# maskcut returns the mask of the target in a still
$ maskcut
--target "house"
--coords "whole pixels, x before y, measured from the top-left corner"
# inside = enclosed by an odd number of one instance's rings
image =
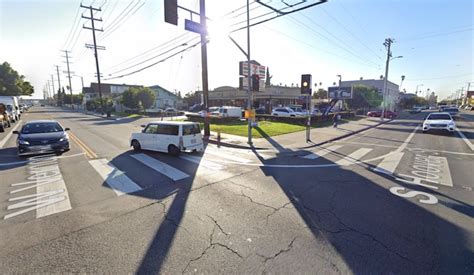
[[[158,85],[154,85],[149,87],[155,94],[155,103],[153,106],[154,109],[158,109],[175,108],[179,109],[183,108],[183,100],[177,95]]]

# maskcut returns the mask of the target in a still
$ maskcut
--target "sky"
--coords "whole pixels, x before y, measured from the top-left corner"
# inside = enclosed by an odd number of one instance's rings
[[[268,21],[250,29],[250,57],[270,69],[272,84],[295,85],[300,82],[301,74],[312,74],[313,83],[325,89],[338,81],[338,74],[343,80],[376,79],[385,74],[387,52],[383,43],[387,37],[396,41],[391,45],[393,57],[404,56],[390,61],[388,79],[410,92],[420,91],[423,96],[427,91],[434,92],[442,99],[451,96],[474,80],[473,43],[474,5],[472,0],[330,0],[325,3]],[[198,45],[200,35],[184,30],[184,19],[192,19],[198,22],[198,17],[180,9],[178,26],[165,23],[163,1],[159,0],[0,0],[0,62],[8,62],[35,87],[34,98],[42,98],[44,89],[53,74],[55,88],[58,88],[57,65],[62,86],[68,85],[66,59],[62,50],[69,50],[72,91],[76,94],[81,92],[81,76],[86,87],[97,81],[94,53],[84,45],[92,43],[92,31],[82,27],[91,27],[91,22],[80,15],[90,17],[90,10],[79,7],[81,3],[86,6],[101,7],[101,11],[96,11],[93,17],[103,19],[94,23],[104,32],[96,32],[97,44],[106,48],[98,51],[100,71],[103,83],[146,85],[159,85],[171,91],[179,91],[183,94],[201,89],[201,49]],[[208,58],[209,88],[213,89],[222,86],[238,86],[239,80],[238,62],[247,60],[245,56],[227,37],[228,32],[243,49],[247,49],[247,30],[234,31],[238,28],[246,26],[246,0],[206,0],[206,7],[209,29]],[[270,9],[251,0],[249,4],[251,23],[274,16]],[[277,9],[300,2],[300,0],[262,0]],[[195,11],[199,10],[199,0],[178,0],[178,5]],[[308,0],[294,7],[300,7],[317,1]],[[469,89],[474,90],[474,81]],[[401,83],[402,74],[406,79]],[[287,7],[286,12],[294,8]]]

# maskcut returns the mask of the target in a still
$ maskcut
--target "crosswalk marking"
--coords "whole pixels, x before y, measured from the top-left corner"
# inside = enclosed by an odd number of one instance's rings
[[[315,159],[323,156],[331,152],[331,151],[335,151],[342,147],[342,145],[333,145],[323,149],[316,151],[318,152],[313,153],[313,152],[303,157],[303,158],[308,159]]]
[[[95,160],[90,160],[89,162],[91,165],[118,196],[121,196],[125,194],[135,192],[143,189],[129,178],[121,171],[119,170],[105,159],[97,159]]]
[[[390,153],[373,169],[374,171],[386,174],[393,174],[398,166],[404,154],[403,152],[395,151]]]
[[[213,162],[202,158],[201,156],[196,156],[186,155],[182,154],[184,155],[180,155],[180,158],[194,163],[209,169],[214,170],[222,170],[223,168],[223,166],[219,164]]]
[[[369,153],[369,152],[373,150],[370,148],[360,148],[351,154],[337,161],[336,164],[342,166],[353,164],[354,162],[358,161],[365,155]]]
[[[210,150],[206,149],[204,154],[208,154],[216,156],[233,161],[239,162],[242,163],[249,163],[250,161],[251,160],[232,155],[226,154],[221,151],[222,152],[213,151],[215,150]]]
[[[183,179],[189,177],[189,175],[167,164],[149,156],[145,154],[141,153],[139,154],[135,154],[131,155],[131,157],[158,172],[170,178],[175,181]]]

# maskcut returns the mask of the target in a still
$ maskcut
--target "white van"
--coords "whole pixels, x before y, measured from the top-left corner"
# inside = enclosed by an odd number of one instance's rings
[[[241,107],[225,106],[219,108],[218,113],[217,115],[221,117],[235,117],[242,118],[242,112],[243,112]]]
[[[7,106],[7,107],[11,113],[14,121],[19,121],[21,117],[20,109],[18,101],[18,98],[15,96],[0,96],[0,103],[2,103]]]
[[[145,150],[149,150],[163,152],[167,152],[174,155],[178,155],[182,151],[191,151],[195,152],[204,150],[203,141],[199,124],[194,122],[172,121],[157,121],[155,122],[150,122],[146,125],[141,126],[145,128],[139,133],[132,133],[130,140],[130,146],[132,146],[135,151]]]

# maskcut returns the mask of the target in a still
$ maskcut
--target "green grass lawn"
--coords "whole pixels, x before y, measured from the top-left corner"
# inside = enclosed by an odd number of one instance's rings
[[[275,136],[304,130],[306,128],[304,126],[285,123],[280,122],[260,121],[258,127],[254,128],[253,132],[253,137],[257,138],[261,138],[267,136]],[[247,122],[241,121],[243,122],[235,122],[231,124],[211,124],[211,131],[216,132],[220,130],[222,134],[223,133],[235,135],[242,136],[246,137],[248,129],[247,126]]]

